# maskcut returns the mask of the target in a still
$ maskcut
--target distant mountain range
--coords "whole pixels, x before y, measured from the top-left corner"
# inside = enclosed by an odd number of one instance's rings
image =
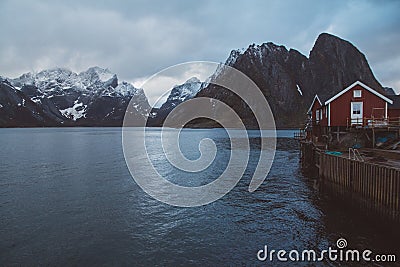
[[[66,69],[58,68],[49,70],[45,70],[35,74],[27,73],[15,79],[3,79],[0,83],[0,125],[4,127],[45,126],[121,126],[128,103],[132,99],[136,111],[133,117],[139,121],[144,121],[150,107],[143,90],[136,88],[128,82],[119,82],[117,76],[108,70],[96,66],[78,74]]]
[[[213,79],[223,78],[224,72],[218,70],[211,77],[211,83],[204,84],[194,77],[184,83],[173,88],[165,103],[159,108],[152,110],[142,89],[136,88],[128,82],[119,81],[116,74],[111,73],[108,69],[94,67],[78,74],[66,69],[59,68],[42,71],[38,73],[27,73],[15,79],[0,77],[0,127],[69,126],[121,126],[126,109],[131,98],[133,107],[132,119],[141,125],[150,113],[148,126],[161,126],[166,117],[173,108],[186,100],[196,97],[211,97],[222,101],[233,107],[249,128],[257,128],[255,120],[246,104],[233,94],[225,89],[212,84]],[[293,49],[271,43],[266,43],[259,45],[252,44],[246,50],[233,50],[225,64],[241,71],[251,78],[259,87],[267,99],[275,117],[277,128],[301,127],[303,123],[307,109],[315,94],[330,95],[358,80],[387,95],[395,94],[392,88],[383,87],[374,76],[364,55],[349,42],[324,32],[317,39],[308,57]],[[193,127],[217,127],[215,123],[205,120],[197,120],[189,125]]]

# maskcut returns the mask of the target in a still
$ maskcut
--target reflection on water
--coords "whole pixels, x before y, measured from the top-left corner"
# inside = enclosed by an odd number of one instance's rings
[[[257,191],[249,193],[247,189],[258,158],[259,139],[255,133],[250,139],[251,148],[250,161],[243,177],[235,188],[221,199],[208,205],[194,208],[177,208],[158,202],[147,195],[135,184],[128,171],[122,153],[120,128],[66,128],[62,129],[0,129],[1,154],[0,193],[0,265],[171,265],[262,265],[257,260],[255,253],[265,245],[272,249],[312,249],[321,250],[334,245],[339,236],[346,238],[350,247],[385,253],[399,253],[397,242],[398,234],[381,227],[328,194],[314,189],[312,177],[304,177],[299,167],[298,144],[291,137],[293,132],[277,133],[285,136],[278,139],[275,160],[267,178]],[[214,140],[218,149],[217,160],[202,174],[188,175],[167,164],[160,148],[156,146],[149,148],[152,159],[158,170],[167,176],[171,181],[185,185],[198,185],[210,182],[226,167],[230,146],[223,130],[186,130],[181,141],[183,153],[190,158],[199,157],[198,140],[206,135]],[[160,136],[159,129],[150,129],[147,134],[148,142],[157,142]],[[327,261],[321,265],[338,265]],[[274,261],[274,265],[287,266]]]

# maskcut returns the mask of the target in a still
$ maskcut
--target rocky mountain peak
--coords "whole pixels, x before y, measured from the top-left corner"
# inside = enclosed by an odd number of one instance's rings
[[[167,115],[178,105],[183,102],[193,98],[202,89],[203,83],[196,77],[192,77],[182,84],[174,86],[171,91],[165,103],[158,109],[153,109],[152,114],[154,114],[150,119],[148,123],[149,126],[157,126],[162,125]]]
[[[79,76],[84,77],[92,81],[95,80],[99,80],[102,82],[106,82],[110,80],[111,79],[115,79],[117,76],[108,69],[106,67],[106,69],[95,66],[96,67],[92,67],[87,70],[80,73],[79,72]]]
[[[168,97],[167,102],[175,101],[182,102],[188,99],[193,97],[197,94],[200,89],[202,85],[201,81],[196,77],[192,77],[185,82],[183,84],[174,86],[169,96]]]
[[[144,93],[143,89],[138,89],[128,82],[124,81],[123,81],[117,85],[113,91],[123,96],[131,96],[137,94],[144,94]]]
[[[347,46],[355,48],[351,43],[334,35],[327,33],[321,33],[317,38],[311,51],[310,54],[311,55],[317,51],[330,51],[333,49],[338,49],[336,48]]]
[[[357,49],[353,44],[334,35],[326,33],[322,33],[318,37],[310,53],[309,62],[311,72],[315,74],[316,76],[312,85],[314,87],[313,92],[318,93],[321,97],[337,92],[356,81],[359,80],[384,94],[382,87],[375,77],[364,54]]]
[[[351,43],[338,37],[328,33],[321,33],[318,37],[310,53],[309,58],[311,61],[320,60],[331,61],[336,60],[340,61],[337,63],[346,63],[356,57],[359,59],[366,61],[365,55],[363,54]]]
[[[225,62],[225,65],[232,66],[236,61],[245,51],[244,49],[238,49],[236,50],[232,50],[230,53],[230,54]]]

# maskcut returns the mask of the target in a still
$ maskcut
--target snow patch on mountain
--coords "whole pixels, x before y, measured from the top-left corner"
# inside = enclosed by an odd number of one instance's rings
[[[113,90],[117,93],[123,96],[129,96],[134,95],[138,93],[139,93],[139,89],[136,88],[131,84],[125,81],[122,81],[124,82],[118,84],[118,86]]]
[[[299,85],[297,83],[296,86],[297,90],[302,97],[303,95],[303,93]]]
[[[245,53],[246,49],[235,49],[237,50],[232,50],[228,58],[225,62],[225,65],[231,66],[236,62],[239,57]]]
[[[248,50],[243,48],[241,49],[232,50],[225,63],[220,63],[217,67],[215,71],[203,84],[202,89],[206,87],[211,83],[216,80],[216,78],[222,74],[226,68],[226,66],[232,66],[235,64],[239,57],[240,57]]]
[[[67,118],[71,119],[74,121],[75,121],[83,117],[86,117],[86,111],[87,105],[85,105],[81,102],[80,104],[78,100],[75,100],[74,105],[74,106],[61,110],[60,111],[61,114]]]
[[[177,100],[180,102],[182,102],[190,98],[193,98],[199,91],[202,85],[201,81],[196,77],[191,77],[193,78],[188,79],[184,84],[178,85],[173,88],[169,97],[167,101]]]
[[[39,97],[34,97],[30,99],[32,100],[32,101],[36,103],[41,104],[41,98]]]
[[[254,59],[256,59],[260,62],[262,62],[263,55],[265,50],[269,50],[268,43],[267,45],[263,44],[261,46],[253,44],[244,52],[252,55]]]

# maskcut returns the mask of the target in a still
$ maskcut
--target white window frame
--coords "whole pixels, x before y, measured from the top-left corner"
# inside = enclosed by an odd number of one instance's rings
[[[362,96],[362,90],[354,90],[353,93],[353,97],[356,98],[361,98]]]
[[[363,124],[363,102],[351,102],[350,115],[351,119],[351,123],[352,125],[356,125]],[[358,114],[353,114],[353,112],[355,105],[359,105],[360,109],[360,113]]]

